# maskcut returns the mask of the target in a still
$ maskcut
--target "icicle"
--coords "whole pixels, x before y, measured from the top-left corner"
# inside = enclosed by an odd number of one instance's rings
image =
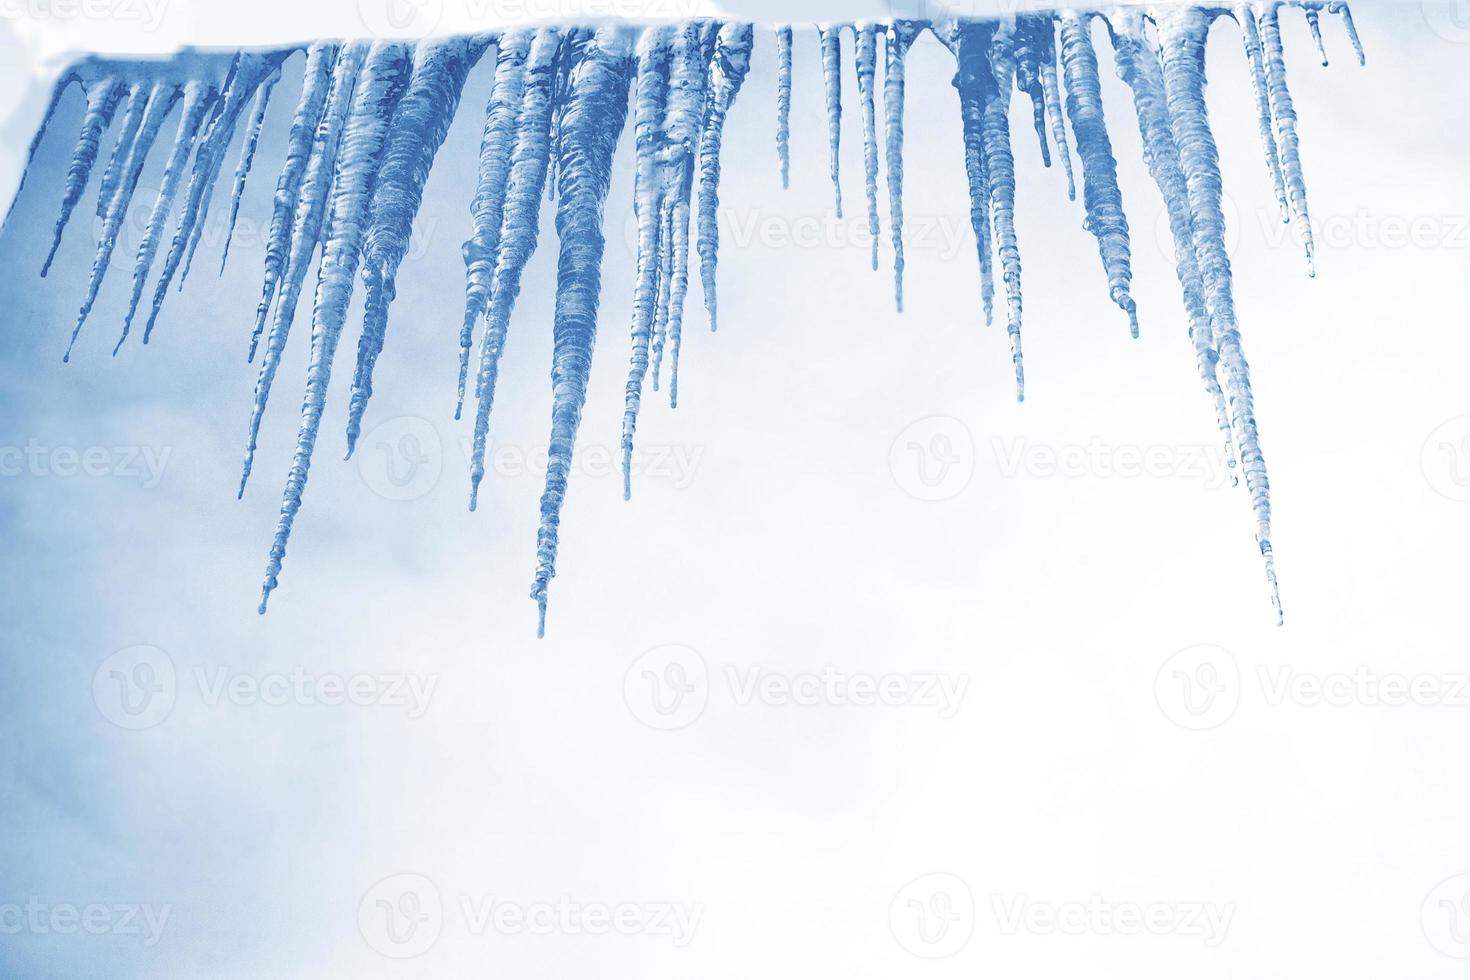
[[[1205,299],[1204,287],[1194,243],[1194,226],[1187,186],[1165,96],[1162,68],[1155,47],[1144,37],[1142,14],[1134,10],[1120,10],[1110,15],[1117,73],[1130,88],[1140,129],[1144,160],[1165,201],[1173,241],[1177,276],[1180,282],[1197,369],[1211,400],[1224,444],[1232,481],[1236,479],[1229,415],[1217,376],[1218,355]]]
[[[1204,93],[1205,44],[1210,17],[1204,10],[1180,7],[1158,12],[1157,17],[1168,105],[1181,157],[1194,224],[1194,243],[1203,279],[1206,301],[1219,354],[1222,381],[1256,522],[1256,537],[1265,566],[1272,603],[1280,623],[1281,611],[1271,540],[1269,483],[1257,432],[1248,366],[1242,350],[1233,301],[1230,264],[1225,244],[1218,154],[1209,125]]]
[[[1296,129],[1296,116],[1287,83],[1283,48],[1279,30],[1278,7],[1273,3],[1265,6],[1259,15],[1270,101],[1274,119],[1279,156],[1293,217],[1298,225],[1306,256],[1309,276],[1314,276],[1314,238],[1307,207],[1306,190],[1299,153],[1299,139]]]
[[[276,587],[294,520],[299,511],[324,408],[332,365],[347,315],[369,215],[371,197],[390,120],[412,69],[412,47],[408,44],[377,41],[371,49],[356,90],[350,116],[341,139],[336,179],[332,190],[327,239],[323,245],[312,322],[312,346],[295,452],[284,490],[280,517],[276,528],[264,580],[259,610],[263,615],[271,591]]]
[[[37,151],[66,91],[72,83],[81,83],[81,77],[76,71],[68,70],[62,74],[54,86],[49,101],[27,150],[26,159],[20,178],[4,218],[0,223],[0,235],[4,231],[19,201]],[[112,84],[111,78],[101,80],[105,84]],[[89,109],[91,101],[89,92]]]
[[[1004,19],[995,24],[991,32],[979,32],[973,40],[979,45],[989,41],[989,59],[983,48],[977,51],[972,69],[986,70],[991,77],[971,82],[981,84],[984,107],[982,136],[984,144],[997,253],[1000,259],[1006,289],[1008,310],[1007,329],[1010,341],[1018,402],[1024,399],[1024,378],[1021,343],[1022,297],[1021,292],[1021,264],[1014,221],[1015,195],[1015,172],[1009,132],[1008,109],[1015,70],[1015,61],[1012,52],[1015,35],[1014,20]]]
[[[1276,144],[1264,59],[1257,19],[1249,3],[1237,3],[1233,9],[1233,15],[1239,25],[1255,94],[1258,130],[1282,221],[1288,222],[1290,215],[1285,185]]]
[[[1330,0],[1326,8],[1329,13],[1341,15],[1345,29],[1352,44],[1360,66],[1364,66],[1366,62],[1364,50],[1354,22],[1350,7],[1344,0]]]
[[[336,43],[317,42],[309,49],[302,92],[288,136],[285,162],[277,182],[264,259],[264,279],[250,340],[248,360],[253,361],[259,341],[265,329],[280,277],[287,261],[299,188],[306,170],[318,125],[321,119],[339,49]]]
[[[132,291],[120,338],[113,350],[114,357],[128,335],[142,295],[148,274],[154,260],[191,151],[206,112],[210,111],[219,95],[215,86],[196,80],[185,83],[183,91],[183,102],[179,124],[165,167],[160,189],[137,252],[133,274]]]
[[[373,201],[372,221],[364,247],[362,274],[365,293],[365,315],[351,395],[347,433],[347,456],[351,456],[360,430],[362,417],[372,393],[372,371],[384,344],[389,308],[396,293],[395,272],[409,248],[412,224],[420,206],[425,180],[452,121],[468,74],[489,45],[486,37],[462,37],[421,42],[410,83],[395,112]]]
[[[498,43],[496,68],[486,114],[480,149],[477,186],[471,203],[472,235],[463,243],[462,252],[466,268],[466,303],[460,338],[459,367],[455,419],[461,418],[475,325],[484,314],[493,278],[495,253],[498,247],[517,116],[523,100],[525,64],[534,32],[523,30],[507,34]]]
[[[667,336],[670,359],[670,405],[677,408],[682,326],[689,278],[691,200],[697,152],[707,110],[706,83],[718,25],[691,23],[680,30],[676,40],[670,82],[670,95],[666,125],[666,200],[664,206],[670,217],[671,235],[666,249],[670,257],[671,276],[667,298]]]
[[[1075,180],[1068,144],[1056,63],[1055,34],[1052,15],[1041,16],[1046,25],[1037,27],[1039,43],[1038,55],[1041,85],[1052,129],[1052,136],[1066,176],[1069,200],[1075,200]]]
[[[265,349],[254,394],[247,446],[237,498],[242,497],[252,469],[260,427],[312,258],[322,234],[339,143],[351,106],[357,78],[368,51],[368,42],[357,41],[343,46],[335,62],[329,93],[315,133],[306,170],[299,187],[295,212],[291,225],[290,248],[280,283],[280,293]]]
[[[127,101],[118,137],[100,182],[96,213],[97,218],[104,219],[122,176],[146,109],[151,89],[147,83],[139,81],[132,84],[127,93]]]
[[[631,337],[632,348],[622,428],[623,489],[625,501],[631,496],[631,460],[644,379],[649,367],[649,349],[659,298],[664,190],[658,158],[667,103],[673,28],[658,28],[644,31],[637,44],[633,101],[636,167],[635,172],[634,206],[638,240]]]
[[[1312,38],[1319,55],[1322,67],[1326,67],[1330,64],[1325,48],[1320,23],[1320,16],[1321,4],[1312,2],[1304,2],[1302,5]]]
[[[790,25],[781,25],[776,30],[778,71],[777,82],[777,123],[776,142],[781,171],[783,189],[789,188],[790,154],[789,141],[793,67],[793,31]]]
[[[658,220],[658,248],[655,262],[657,281],[655,292],[655,313],[651,349],[652,371],[652,387],[655,392],[660,391],[660,371],[667,338],[671,285],[673,277],[673,222],[672,209],[664,207],[661,202]]]
[[[864,138],[865,185],[868,210],[868,227],[871,244],[871,267],[875,272],[879,267],[879,224],[877,184],[879,166],[874,87],[877,61],[876,50],[876,25],[864,24],[857,31],[855,61],[863,120]]]
[[[1033,110],[1033,124],[1044,166],[1050,168],[1051,160],[1046,128],[1046,110],[1045,97],[1040,78],[1040,62],[1043,43],[1043,32],[1049,33],[1053,30],[1050,16],[1018,15],[1016,19],[1016,38],[1014,51],[1016,58],[1016,88],[1031,98]]]
[[[128,91],[128,87],[120,81],[110,77],[96,81],[87,92],[88,104],[67,172],[59,216],[55,225],[52,244],[41,269],[41,277],[47,275],[61,242],[63,232],[77,203],[83,194],[98,155],[102,134],[110,123],[122,95]]]
[[[840,221],[843,217],[842,198],[840,182],[840,135],[842,108],[841,103],[841,59],[840,42],[843,25],[819,26],[819,39],[829,137],[829,165],[835,198],[835,214]]]
[[[718,327],[716,269],[718,258],[719,232],[718,222],[719,186],[721,171],[720,156],[725,118],[743,83],[749,68],[753,39],[753,26],[747,25],[727,25],[720,29],[710,70],[708,109],[699,145],[699,212],[697,250],[701,261],[701,279],[704,302],[712,333]]]
[[[483,478],[489,417],[493,404],[499,364],[513,308],[519,294],[522,274],[538,242],[540,202],[548,179],[554,93],[562,67],[557,55],[563,39],[556,27],[537,30],[525,65],[523,97],[516,123],[513,150],[489,300],[475,388],[478,400],[472,446],[470,510],[477,508],[479,486]]]
[[[197,227],[202,224],[207,195],[218,175],[236,124],[246,102],[265,78],[283,63],[290,51],[279,51],[263,54],[245,54],[238,58],[216,106],[212,121],[204,131],[195,160],[178,225],[153,295],[150,315],[144,331],[144,343],[149,342],[169,286],[184,257],[184,253]]]
[[[1128,314],[1132,336],[1138,337],[1136,306],[1130,294],[1131,276],[1129,230],[1116,175],[1116,166],[1103,115],[1097,61],[1091,42],[1089,16],[1068,11],[1061,15],[1062,60],[1067,89],[1066,108],[1082,165],[1087,229],[1097,238],[1112,300]]]
[[[903,236],[903,133],[906,82],[905,67],[908,50],[921,29],[917,21],[895,21],[887,27],[885,38],[884,99],[887,177],[890,211],[891,234],[894,252],[894,290],[896,310],[903,311],[903,280],[905,264]]]
[[[85,298],[62,361],[68,361],[81,328],[91,312],[124,222],[127,218],[132,197],[148,154],[165,119],[180,97],[180,89],[171,83],[155,82],[152,86],[145,111],[121,172],[121,176],[107,208]]]
[[[988,70],[966,72],[958,70],[952,81],[959,97],[967,182],[970,198],[970,215],[980,265],[982,305],[987,325],[992,322],[994,297],[990,211],[991,191],[983,136],[984,95],[989,76]],[[935,33],[955,57],[958,66],[963,58],[974,58],[977,51],[984,52],[975,42],[966,41],[966,35],[980,30],[980,26],[972,23],[950,21],[938,26]]]
[[[559,525],[595,340],[604,242],[602,220],[615,146],[624,124],[628,99],[631,36],[628,30],[605,26],[586,47],[576,68],[562,121],[560,179],[557,225],[561,245],[554,326],[552,426],[545,489],[541,499],[541,522],[537,541],[538,567],[531,593],[538,606],[538,637],[544,633],[548,586],[555,573]]]
[[[230,206],[220,266],[221,276],[226,266],[243,194],[257,149],[260,135],[272,93],[281,76],[281,72],[278,67],[262,83],[256,95],[241,151],[240,159],[234,174]]]

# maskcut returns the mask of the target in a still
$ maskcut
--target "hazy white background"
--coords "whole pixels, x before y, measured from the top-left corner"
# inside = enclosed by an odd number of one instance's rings
[[[1370,63],[1359,70],[1336,20],[1326,20],[1332,68],[1319,69],[1299,15],[1284,18],[1320,259],[1316,281],[1275,219],[1238,38],[1222,23],[1210,45],[1210,104],[1230,198],[1238,304],[1271,476],[1286,626],[1273,627],[1245,494],[1217,479],[1212,413],[1195,375],[1158,196],[1140,161],[1136,124],[1099,29],[1109,121],[1131,225],[1142,338],[1131,342],[1059,170],[1042,171],[1024,103],[1013,102],[1029,399],[1014,403],[1004,327],[982,321],[949,57],[928,37],[910,56],[908,312],[893,314],[885,197],[883,272],[869,272],[850,41],[843,160],[847,220],[832,219],[815,34],[798,36],[792,190],[781,192],[774,148],[774,43],[765,31],[726,136],[720,334],[708,335],[697,288],[690,299],[678,412],[648,397],[639,431],[645,471],[624,504],[616,468],[633,270],[628,133],[611,193],[600,338],[545,639],[537,642],[529,587],[547,430],[555,237],[548,221],[515,316],[490,433],[504,453],[476,514],[467,513],[466,425],[451,421],[468,198],[491,65],[482,63],[430,179],[412,257],[404,264],[360,461],[339,461],[355,331],[344,346],[306,502],[269,616],[254,609],[295,428],[306,355],[303,312],[279,377],[250,491],[233,500],[255,374],[244,362],[271,194],[301,70],[297,57],[277,93],[225,276],[217,280],[220,197],[186,292],[170,297],[153,342],[111,358],[131,260],[116,264],[70,366],[59,363],[96,242],[85,197],[49,280],[37,279],[82,101],[68,93],[0,249],[9,336],[0,371],[0,448],[42,447],[49,463],[0,480],[5,586],[0,592],[0,977],[1115,977],[1462,976],[1470,949],[1470,797],[1461,774],[1470,725],[1463,555],[1470,553],[1468,109],[1470,20],[1451,7],[1363,4],[1356,11]],[[857,705],[844,697],[782,698],[780,685],[827,671],[912,694],[938,678],[954,702]],[[135,44],[125,27],[7,16],[10,51]],[[274,686],[294,675],[420,686],[415,704],[337,704]],[[214,5],[190,4],[164,19],[158,37],[222,42]],[[103,476],[76,475],[57,448],[112,459]],[[153,699],[114,680],[153,668]],[[7,159],[18,159],[31,131],[7,129]],[[133,452],[164,463],[155,478],[123,461]],[[94,936],[67,918],[100,905]],[[334,10],[332,34],[351,30],[352,5]],[[126,906],[167,917],[155,935]],[[559,902],[594,918],[541,917]],[[304,36],[329,30],[300,8]]]

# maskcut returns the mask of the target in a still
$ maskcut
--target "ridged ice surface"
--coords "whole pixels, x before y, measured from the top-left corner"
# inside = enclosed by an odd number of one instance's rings
[[[839,215],[844,74],[850,71],[861,128],[870,264],[891,247],[895,303],[904,308],[903,120],[911,92],[904,71],[909,51],[929,31],[954,57],[953,92],[917,93],[957,105],[970,215],[980,265],[981,309],[989,320],[998,270],[1019,396],[1021,389],[1021,257],[1016,228],[1017,181],[1011,99],[1019,95],[1027,140],[1037,139],[1044,165],[1061,164],[1056,193],[1074,197],[1073,150],[1080,165],[1082,225],[1095,237],[1104,275],[1099,297],[1124,309],[1136,334],[1128,221],[1102,103],[1103,80],[1096,43],[1111,43],[1112,66],[1129,94],[1147,169],[1165,204],[1193,365],[1251,504],[1272,605],[1279,619],[1269,488],[1225,240],[1219,155],[1205,100],[1205,47],[1214,20],[1234,23],[1247,58],[1245,82],[1275,196],[1314,260],[1296,108],[1287,85],[1282,17],[1301,16],[1326,63],[1325,21],[1337,18],[1361,64],[1362,46],[1346,3],[1305,0],[1220,6],[1031,12],[1003,18],[823,25],[815,31],[700,20],[652,27],[550,28],[423,42],[321,42],[308,46],[266,231],[265,270],[251,338],[266,345],[249,432],[246,470],[309,268],[318,255],[305,395],[262,589],[260,611],[277,585],[310,468],[357,277],[362,276],[365,306],[348,405],[349,455],[369,406],[374,364],[384,352],[389,310],[426,181],[477,60],[494,46],[486,91],[466,93],[483,112],[476,181],[469,187],[463,311],[439,319],[459,345],[457,404],[474,394],[470,507],[480,490],[498,372],[526,265],[538,244],[543,199],[553,199],[559,249],[551,369],[551,435],[532,590],[543,630],[551,581],[557,573],[561,521],[597,334],[606,201],[626,117],[630,117],[637,251],[633,298],[622,434],[625,496],[646,382],[657,391],[666,354],[671,404],[677,404],[679,351],[693,256],[711,328],[715,327],[721,175],[731,156],[722,133],[754,59],[770,55],[775,65],[776,143],[782,186],[789,184],[794,58],[810,56],[820,72],[828,171]],[[131,325],[160,252],[145,343],[175,280],[182,286],[230,147],[241,145],[231,177],[225,256],[282,64],[302,48],[220,55],[183,54],[164,62],[81,61],[58,80],[27,160],[74,87],[85,99],[43,274],[96,171],[100,235],[73,340],[90,314],[144,166],[158,142],[169,148],[136,255],[122,335]],[[887,190],[888,237],[882,237],[880,190]],[[1077,270],[1077,283],[1097,282],[1096,268]],[[175,231],[165,253],[164,230],[175,211]]]

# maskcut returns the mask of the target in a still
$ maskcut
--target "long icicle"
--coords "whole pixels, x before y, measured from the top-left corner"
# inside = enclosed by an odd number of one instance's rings
[[[52,244],[41,269],[41,277],[46,276],[59,248],[64,230],[76,206],[84,192],[97,158],[103,132],[110,123],[122,96],[128,92],[128,86],[115,78],[108,77],[99,80],[90,87],[87,94],[88,102],[77,141],[67,171],[59,215],[55,225]]]
[[[596,334],[604,241],[602,219],[610,178],[613,153],[625,121],[630,75],[631,33],[626,29],[604,26],[586,46],[576,69],[562,122],[557,227],[561,244],[554,325],[552,426],[545,488],[541,500],[541,520],[537,541],[537,571],[530,594],[538,606],[538,636],[544,635],[548,585],[556,573],[558,532]]]
[[[564,37],[555,27],[538,29],[527,57],[522,101],[516,122],[512,157],[498,246],[475,385],[477,404],[472,445],[470,511],[477,509],[479,488],[483,479],[489,419],[493,404],[499,365],[513,309],[520,292],[522,274],[538,243],[540,204],[548,178],[554,94],[564,68],[558,56]]]
[[[1365,53],[1348,3],[1343,0],[1329,0],[1326,10],[1330,13],[1340,15],[1343,21],[1344,27],[1354,49],[1360,67],[1366,64]]]
[[[1053,15],[1037,15],[1046,22],[1044,27],[1038,25],[1037,29],[1040,80],[1057,154],[1061,160],[1066,177],[1069,200],[1075,200],[1075,178],[1068,143],[1058,76],[1056,46],[1056,34]]]
[[[256,94],[241,150],[240,158],[234,173],[230,205],[220,265],[221,276],[227,263],[243,195],[257,150],[260,136],[272,94],[281,77],[281,72],[278,67],[260,86]]]
[[[871,268],[876,272],[879,267],[879,240],[880,230],[877,189],[879,166],[879,153],[876,129],[875,84],[877,62],[876,45],[877,26],[868,22],[857,29],[855,63],[862,115],[864,140],[865,188],[868,217],[868,229],[871,246]]]
[[[1164,81],[1173,129],[1179,146],[1194,225],[1194,239],[1214,335],[1219,353],[1222,382],[1256,523],[1256,539],[1263,558],[1271,600],[1279,624],[1282,617],[1272,544],[1269,482],[1257,432],[1248,364],[1242,351],[1233,298],[1230,264],[1225,244],[1218,154],[1210,128],[1204,94],[1205,44],[1211,15],[1199,9],[1181,7],[1158,12],[1157,23],[1162,52]]]
[[[119,133],[99,185],[98,198],[95,210],[97,219],[105,219],[110,204],[123,175],[127,161],[147,107],[151,87],[143,81],[135,81],[129,89]]]
[[[1045,94],[1041,82],[1041,53],[1044,47],[1044,32],[1049,33],[1054,30],[1050,16],[1018,15],[1016,19],[1016,37],[1014,51],[1016,62],[1016,89],[1026,94],[1032,101],[1033,123],[1044,167],[1051,167],[1051,158],[1047,135]]]
[[[152,84],[146,108],[111,200],[108,204],[85,298],[63,358],[64,363],[68,361],[78,336],[92,309],[109,265],[124,223],[128,218],[131,201],[149,152],[164,121],[181,96],[179,86],[160,81]]]
[[[1329,64],[1329,60],[1326,52],[1320,24],[1320,12],[1323,4],[1306,0],[1301,5],[1304,11],[1309,30],[1320,58],[1321,65],[1326,68]]]
[[[701,262],[701,281],[705,307],[712,332],[718,329],[716,269],[718,260],[719,237],[718,215],[721,168],[720,158],[725,120],[748,72],[753,44],[753,26],[747,25],[726,25],[719,32],[710,71],[708,109],[699,144],[699,207],[697,249]]]
[[[790,159],[790,121],[793,69],[793,28],[789,25],[782,25],[776,28],[777,52],[777,118],[776,141],[783,189],[789,189]]]
[[[1217,375],[1219,357],[1205,299],[1205,291],[1194,242],[1194,222],[1179,147],[1172,127],[1158,52],[1144,34],[1143,14],[1136,10],[1121,10],[1109,15],[1118,76],[1129,86],[1140,128],[1144,161],[1165,202],[1173,242],[1176,272],[1181,287],[1197,369],[1213,405],[1232,481],[1236,481],[1235,460],[1228,410]]]
[[[959,68],[962,58],[971,57],[977,48],[975,44],[965,40],[966,32],[979,29],[959,22],[950,21],[936,27],[936,35],[956,59],[957,71],[952,81],[959,98],[966,177],[969,194],[971,227],[976,239],[976,246],[980,269],[982,307],[987,325],[992,322],[994,293],[990,209],[991,195],[983,132],[984,103],[982,85],[967,82],[968,76],[985,80],[985,73],[973,71],[967,76]]]
[[[1280,160],[1292,213],[1302,240],[1307,262],[1309,276],[1315,276],[1315,244],[1307,204],[1305,182],[1299,152],[1299,139],[1296,129],[1296,115],[1287,83],[1283,46],[1279,28],[1278,6],[1274,1],[1264,6],[1259,15],[1268,86]]]
[[[673,27],[651,28],[641,33],[636,49],[633,99],[635,162],[634,212],[638,235],[631,335],[631,351],[621,435],[624,500],[631,499],[632,454],[644,382],[650,364],[650,345],[659,303],[659,274],[663,252],[661,245],[665,193],[659,156],[663,138],[673,40]]]
[[[677,31],[670,77],[670,94],[665,125],[666,142],[662,151],[664,158],[665,199],[663,207],[668,217],[670,235],[659,243],[667,258],[670,274],[664,314],[670,363],[670,404],[677,408],[678,378],[683,316],[688,287],[691,199],[699,138],[703,128],[707,104],[705,95],[709,60],[713,50],[714,25],[692,21]],[[655,363],[655,390],[657,386],[658,367]]]
[[[253,467],[261,424],[312,259],[323,232],[340,139],[351,108],[358,76],[369,49],[368,41],[355,41],[343,46],[335,62],[330,90],[313,141],[307,167],[299,188],[288,257],[256,384],[241,479],[236,498],[242,497]]]
[[[477,185],[471,203],[472,232],[461,248],[466,268],[466,300],[459,340],[460,345],[455,420],[461,419],[475,326],[484,315],[491,287],[502,224],[506,190],[510,171],[516,122],[523,99],[525,65],[534,34],[530,29],[508,33],[498,42],[495,74],[487,107],[480,149]]]
[[[1233,9],[1233,15],[1240,28],[1256,102],[1257,127],[1282,222],[1288,222],[1290,218],[1289,205],[1276,142],[1265,64],[1258,24],[1254,11],[1249,3],[1237,3]]]
[[[467,76],[487,48],[489,38],[472,36],[420,42],[410,83],[395,112],[373,201],[373,217],[365,242],[362,270],[365,300],[365,313],[350,401],[347,428],[347,456],[352,455],[372,389],[372,374],[385,340],[389,309],[396,292],[395,274],[409,247],[413,221],[422,202],[423,186],[458,106]]]
[[[144,344],[148,341],[157,322],[168,288],[184,257],[184,253],[196,230],[202,223],[206,197],[219,172],[235,126],[247,100],[253,97],[256,89],[270,73],[279,68],[291,52],[277,51],[258,54],[243,54],[238,58],[200,142],[177,228],[152,298],[150,315],[144,330]]]
[[[309,48],[302,91],[291,125],[286,146],[286,158],[277,182],[270,225],[266,239],[263,283],[250,340],[247,360],[253,361],[259,341],[265,330],[280,278],[287,262],[299,189],[306,170],[331,83],[333,69],[340,49],[336,43],[318,42]]]
[[[1131,273],[1129,229],[1117,180],[1116,166],[1103,114],[1097,61],[1090,37],[1090,15],[1068,11],[1061,14],[1061,55],[1066,83],[1066,107],[1082,164],[1087,229],[1096,237],[1108,282],[1110,297],[1129,317],[1131,336],[1138,337],[1136,305],[1130,294]]]
[[[206,112],[210,111],[218,97],[218,90],[211,84],[196,80],[185,83],[180,119],[172,148],[166,163],[162,183],[137,252],[133,273],[132,291],[120,336],[113,350],[114,357],[129,334],[150,271],[157,252],[192,149]]]
[[[885,36],[884,87],[884,129],[891,232],[891,238],[894,251],[894,291],[896,310],[902,313],[904,300],[903,285],[905,264],[903,235],[904,223],[903,196],[903,158],[907,52],[920,30],[919,22],[899,20],[888,25]]]
[[[988,59],[984,48],[977,52],[976,67],[985,70],[990,77],[983,79],[981,97],[984,101],[982,137],[984,141],[996,248],[1000,261],[1007,297],[1007,330],[1011,348],[1017,400],[1024,400],[1024,376],[1021,340],[1022,307],[1021,262],[1014,220],[1016,187],[1014,161],[1010,140],[1008,110],[1015,73],[1013,46],[1015,39],[1015,20],[1007,18],[997,22],[990,32],[982,32],[973,40],[980,43],[989,42]]]
[[[819,41],[828,129],[829,155],[829,167],[835,198],[835,214],[840,221],[843,216],[842,197],[840,179],[840,137],[842,112],[841,97],[841,33],[844,25],[827,25],[819,27]]]
[[[32,164],[49,126],[67,89],[74,83],[82,83],[81,75],[73,70],[66,70],[53,86],[52,92],[39,124],[28,147],[25,160],[18,183],[4,217],[0,224],[0,234],[2,234],[15,210],[28,177]],[[103,79],[104,82],[110,83],[112,79]]]
[[[351,113],[342,136],[313,310],[311,352],[296,446],[288,476],[262,588],[259,612],[264,614],[270,594],[277,585],[294,520],[299,512],[323,413],[332,366],[346,320],[367,225],[372,192],[393,111],[406,86],[412,67],[412,45],[378,40],[370,50],[355,92]]]

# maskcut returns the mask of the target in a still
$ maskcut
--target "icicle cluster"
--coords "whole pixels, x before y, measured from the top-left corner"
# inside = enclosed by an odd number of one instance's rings
[[[637,254],[622,434],[624,495],[631,494],[631,464],[646,382],[659,391],[666,354],[670,404],[677,406],[681,344],[693,252],[710,329],[718,325],[719,190],[723,127],[749,70],[757,39],[752,25],[695,21],[647,28],[539,29],[420,43],[320,42],[309,46],[269,218],[261,291],[248,346],[251,361],[264,341],[240,488],[248,481],[266,407],[310,268],[318,256],[305,397],[260,601],[262,613],[278,578],[305,487],[356,277],[362,275],[365,309],[348,401],[347,452],[350,457],[370,404],[374,367],[384,350],[396,278],[430,171],[477,61],[494,48],[479,154],[478,177],[470,195],[463,315],[445,334],[458,340],[457,419],[474,371],[470,509],[478,502],[499,366],[526,266],[538,243],[542,197],[554,198],[559,247],[552,357],[551,440],[532,589],[542,630],[557,558],[561,517],[597,332],[605,204],[620,133],[631,115]],[[1139,330],[1131,289],[1130,232],[1102,107],[1102,74],[1094,41],[1100,21],[1112,46],[1114,67],[1131,94],[1147,167],[1165,202],[1189,341],[1224,442],[1243,475],[1278,618],[1269,493],[1224,239],[1218,154],[1204,99],[1206,36],[1215,17],[1230,16],[1241,32],[1268,175],[1284,219],[1298,224],[1310,270],[1314,257],[1295,108],[1286,82],[1281,11],[1301,7],[1323,63],[1322,13],[1340,16],[1360,64],[1363,51],[1346,3],[1273,1],[1224,7],[1034,13],[990,19],[821,25],[814,50],[823,80],[830,178],[839,217],[844,45],[850,44],[862,130],[865,199],[873,268],[880,258],[882,169],[885,165],[895,304],[904,306],[903,170],[906,57],[927,30],[951,52],[984,315],[989,321],[999,269],[1018,397],[1024,396],[1021,336],[1023,306],[1010,104],[1015,93],[1025,95],[1044,167],[1059,159],[1069,200],[1075,198],[1072,148],[1081,164],[1083,225],[1095,238],[1109,297]],[[233,175],[221,271],[274,90],[292,50],[219,56],[184,55],[165,63],[83,62],[59,79],[29,153],[26,168],[73,84],[86,95],[82,122],[66,169],[59,215],[41,271],[47,273],[100,158],[105,134],[120,119],[98,183],[99,240],[66,357],[91,313],[149,154],[176,106],[180,114],[133,264],[132,288],[115,354],[128,335],[175,209],[176,227],[157,277],[143,342],[150,339],[171,283],[186,276],[240,118],[247,118]],[[776,28],[776,140],[782,185],[788,185],[795,33]]]

